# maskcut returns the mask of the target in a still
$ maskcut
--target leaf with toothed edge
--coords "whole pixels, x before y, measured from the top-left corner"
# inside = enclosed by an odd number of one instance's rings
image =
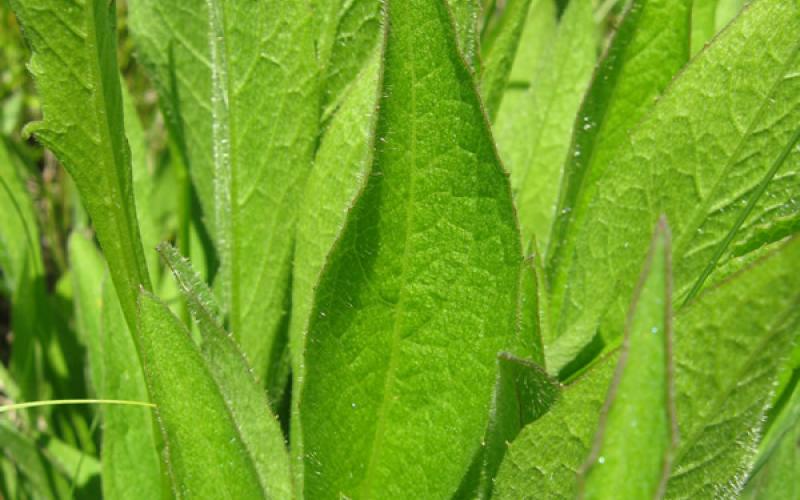
[[[757,209],[777,172],[800,159],[796,146],[800,131],[797,124],[800,119],[800,40],[795,35],[800,29],[800,7],[795,0],[758,0],[751,2],[727,28],[680,73],[607,168],[586,211],[588,215],[575,230],[575,249],[559,264],[565,271],[564,285],[554,287],[551,307],[556,313],[557,340],[550,348],[559,355],[548,359],[549,370],[560,369],[592,339],[599,327],[605,341],[612,344],[618,339],[625,316],[625,299],[635,283],[636,263],[646,252],[650,228],[662,212],[668,216],[673,234],[675,301],[679,308],[704,288],[704,283],[737,240],[739,229]]]
[[[43,121],[28,126],[27,130],[56,155],[75,181],[84,204],[91,218],[110,270],[128,325],[135,329],[136,299],[140,286],[150,289],[150,281],[141,244],[133,195],[130,152],[125,135],[122,100],[116,54],[116,2],[106,0],[87,0],[66,4],[57,0],[13,0],[12,5],[33,53],[29,66],[42,100]]]

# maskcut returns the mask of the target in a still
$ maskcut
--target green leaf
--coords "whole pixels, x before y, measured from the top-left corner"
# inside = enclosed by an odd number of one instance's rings
[[[557,207],[557,213],[547,254],[548,279],[554,290],[552,294],[558,298],[569,270],[563,263],[572,253],[577,242],[575,230],[587,216],[588,203],[596,193],[597,186],[621,148],[628,142],[630,132],[652,107],[677,72],[687,61],[689,56],[690,2],[685,0],[635,0],[627,11],[594,75],[593,80],[578,114],[572,147],[566,165]]]
[[[723,29],[742,9],[746,5],[746,0],[718,0],[718,3],[716,11],[716,30],[719,31]]]
[[[559,396],[559,387],[540,366],[507,353],[501,353],[497,359],[498,370],[486,433],[479,451],[455,498],[490,498],[494,484],[494,479],[507,448],[525,425],[539,418],[547,412]]]
[[[273,369],[286,350],[284,317],[287,313],[288,288],[297,209],[315,146],[318,106],[317,72],[310,12],[304,3],[274,1],[243,4],[234,0],[209,0],[211,57],[213,84],[211,105],[214,123],[216,242],[221,263],[220,286],[231,329],[252,366],[259,381],[265,383],[272,393],[283,389],[288,371],[279,376]]]
[[[0,267],[3,271],[2,282],[12,296],[19,289],[25,273],[35,275],[43,273],[39,243],[39,235],[33,203],[25,185],[25,180],[13,163],[4,141],[0,140]]]
[[[738,491],[751,463],[764,414],[782,357],[790,346],[800,320],[800,271],[800,239],[796,238],[778,251],[719,287],[705,291],[675,317],[674,351],[676,412],[681,441],[673,461],[673,471],[667,487],[667,498],[728,498]],[[591,437],[597,427],[603,398],[611,376],[614,356],[609,354],[564,391],[562,398],[548,414],[524,428],[509,450],[499,472],[496,487],[497,498],[573,498],[577,491],[576,473],[590,451]]]
[[[214,163],[212,133],[213,122],[211,103],[212,97],[208,7],[207,0],[128,0],[128,21],[132,39],[135,45],[137,58],[147,71],[158,93],[160,103],[171,138],[176,144],[189,173],[199,201],[201,212],[200,217],[210,233],[214,234]]]
[[[675,326],[676,399],[681,442],[666,495],[671,498],[729,497],[739,491],[753,461],[760,431],[783,358],[787,355],[800,325],[800,238],[795,238],[751,268],[727,282],[700,295],[678,315]]]
[[[662,212],[669,218],[674,237],[675,302],[682,303],[697,293],[736,237],[738,229],[752,212],[783,163],[799,157],[791,152],[798,139],[800,116],[800,78],[795,77],[800,67],[800,41],[793,35],[800,30],[800,9],[794,0],[754,1],[720,37],[688,65],[634,132],[599,180],[583,221],[574,229],[575,247],[559,265],[565,272],[564,286],[556,286],[552,306],[559,312],[558,321],[560,360],[549,359],[550,370],[559,368],[592,338],[602,317],[603,335],[610,339],[618,338],[625,312],[623,297],[629,296],[635,280],[635,264],[646,252],[649,229]]]
[[[304,380],[305,363],[303,358],[309,321],[316,288],[327,256],[341,232],[350,209],[368,177],[373,156],[379,91],[379,79],[382,72],[382,47],[379,47],[348,93],[321,139],[314,166],[308,178],[303,204],[299,207],[292,289],[292,315],[290,325],[290,350],[292,357],[292,392],[293,402],[291,443],[297,496],[302,496],[303,453],[302,433],[298,410],[299,398]]]
[[[144,129],[136,110],[132,97],[122,83],[122,93],[126,135],[131,150],[132,178],[134,196],[137,201],[136,210],[144,252],[145,259],[152,280],[158,276],[158,258],[154,248],[161,240],[161,231],[157,224],[154,205],[152,201],[152,193],[154,189],[154,177],[151,171],[151,163]]]
[[[322,94],[323,116],[327,116],[334,106],[337,106],[353,92],[352,87],[360,85],[361,79],[359,75],[369,64],[370,58],[381,39],[381,16],[382,2],[375,0],[322,0],[318,2],[320,8],[317,47],[317,56],[320,66]]]
[[[717,31],[716,23],[719,0],[694,0],[691,15],[691,51],[693,56],[700,51],[709,40],[714,36]]]
[[[758,459],[740,498],[747,499],[795,500],[800,494],[800,486],[796,480],[800,475],[800,409],[800,390],[795,386],[791,399],[787,402],[786,406],[764,437],[759,447]]]
[[[579,497],[599,499],[628,498],[662,498],[670,470],[670,460],[678,438],[675,418],[672,359],[672,324],[670,242],[669,228],[663,219],[657,228],[632,301],[626,325],[625,339],[602,412],[591,451],[579,472],[578,481]]]
[[[0,440],[3,444],[2,453],[14,463],[24,476],[28,477],[28,482],[32,487],[38,497],[48,499],[56,499],[56,486],[46,459],[36,445],[34,441],[22,433],[12,425],[8,419],[0,419]]]
[[[557,25],[556,7],[553,0],[533,0],[530,5],[510,74],[506,94],[522,94],[537,77],[537,68],[542,67],[540,61],[556,35]],[[507,107],[508,112],[515,108]]]
[[[327,259],[311,313],[305,356],[305,376],[300,403],[305,465],[305,496],[314,498],[339,495],[363,498],[392,496],[437,497],[453,496],[477,451],[486,428],[495,376],[495,356],[515,339],[522,254],[507,180],[496,156],[472,78],[457,49],[454,30],[445,4],[418,0],[389,4],[383,80],[376,132],[377,146],[365,187],[350,212],[344,229]]]
[[[590,2],[571,2],[561,19],[555,39],[537,64],[536,75],[522,99],[504,99],[498,112],[496,123],[498,149],[510,173],[524,241],[529,241],[535,236],[542,248],[546,248],[554,215],[562,169],[569,149],[575,115],[583,98],[594,66],[596,54],[596,31]]]
[[[526,499],[543,498],[574,499],[577,493],[576,474],[590,448],[608,386],[614,371],[616,356],[610,355],[600,361],[577,380],[563,390],[560,398],[548,413],[525,427],[509,447],[496,478],[494,499]]]
[[[507,3],[495,29],[493,36],[483,48],[485,64],[482,69],[481,82],[481,89],[484,103],[489,117],[493,120],[501,103],[513,65],[532,0],[512,0]]]
[[[31,400],[46,397],[45,389],[46,383],[43,376],[44,362],[41,351],[41,343],[48,335],[49,322],[42,320],[46,301],[43,281],[44,271],[39,244],[39,236],[33,202],[26,188],[22,175],[14,165],[5,147],[5,142],[0,141],[0,266],[4,288],[11,302],[11,328],[14,332],[14,348],[9,363],[8,369],[19,389],[21,398]]]
[[[99,465],[94,457],[89,456],[55,438],[46,434],[41,434],[35,439],[18,429],[6,418],[0,421],[0,440],[3,444],[2,453],[16,465],[35,493],[35,498],[69,498],[86,499],[96,498],[99,494]]]
[[[253,457],[249,453],[221,392],[187,330],[165,305],[146,291],[142,291],[139,300],[139,319],[142,337],[142,359],[151,400],[157,404],[156,414],[165,442],[165,451],[174,493],[177,497],[230,498],[267,498],[268,493],[260,482]]]
[[[104,405],[102,409],[103,425],[101,460],[103,497],[112,499],[163,498],[162,492],[169,490],[168,479],[159,459],[160,439],[151,409],[130,406]],[[146,382],[133,340],[130,336],[117,298],[109,281],[101,279],[98,283],[101,287],[99,299],[102,306],[100,331],[98,331],[98,341],[101,345],[100,358],[102,378],[98,388],[103,398],[130,401],[149,401]],[[83,260],[82,267],[91,264]]]
[[[102,256],[92,240],[86,236],[77,232],[71,232],[68,242],[69,267],[81,271],[71,273],[76,330],[81,341],[86,346],[89,381],[97,395],[102,393],[103,378],[102,374],[103,364],[103,350],[101,338],[101,312],[103,308],[102,293],[103,281],[106,274],[106,266]]]
[[[135,325],[136,296],[140,287],[150,288],[150,283],[141,245],[133,196],[130,153],[125,135],[122,102],[116,55],[116,6],[113,0],[88,0],[66,6],[58,0],[12,0],[12,4],[33,53],[29,67],[34,76],[41,99],[44,121],[28,127],[42,144],[52,150],[74,179],[101,243],[128,325]]]
[[[480,65],[480,37],[479,20],[482,9],[481,0],[447,0],[448,5],[454,22],[458,47],[463,58],[467,65],[473,72],[477,73]]]
[[[257,473],[270,498],[291,498],[291,486],[288,455],[282,433],[277,421],[271,413],[265,394],[252,375],[251,369],[237,345],[220,324],[219,312],[211,292],[194,271],[188,261],[178,254],[174,248],[167,244],[161,244],[158,251],[171,270],[199,328],[202,337],[201,352],[211,375],[216,383],[239,433],[239,437],[252,458]]]

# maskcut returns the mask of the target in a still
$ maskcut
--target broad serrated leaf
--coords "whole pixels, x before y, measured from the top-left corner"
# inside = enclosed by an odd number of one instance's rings
[[[166,497],[163,493],[169,490],[167,471],[163,470],[159,455],[161,444],[152,409],[127,406],[105,405],[102,409],[103,426],[101,459],[102,475],[102,488],[104,497],[122,500],[144,498],[156,499]],[[104,399],[132,401],[149,401],[146,383],[135,345],[129,334],[119,303],[109,279],[105,278],[98,282],[99,294],[87,296],[88,300],[97,300],[102,307],[97,341],[100,345],[99,358],[101,378],[95,385],[99,393]],[[81,260],[81,268],[88,269],[93,261]],[[96,361],[90,357],[90,362]]]
[[[488,115],[493,121],[502,100],[516,56],[520,41],[532,0],[512,0],[507,3],[490,40],[482,47],[484,63],[481,76],[481,91],[485,107]]]
[[[563,285],[567,271],[560,261],[568,259],[576,244],[575,229],[587,215],[588,204],[611,162],[628,139],[631,131],[653,105],[678,71],[689,58],[690,2],[685,0],[637,0],[632,2],[595,72],[592,83],[578,113],[571,152],[567,160],[552,235],[547,253],[548,280],[556,290]]]
[[[292,497],[288,457],[282,433],[277,421],[271,413],[265,394],[254,378],[251,369],[235,342],[221,326],[219,312],[210,290],[192,268],[190,263],[168,244],[161,244],[158,251],[172,271],[201,334],[201,351],[210,373],[217,385],[238,431],[238,435],[250,455],[262,485],[270,498],[288,498]]]
[[[495,477],[508,446],[516,437],[523,427],[545,414],[559,397],[559,385],[548,376],[543,368],[536,364],[507,353],[501,353],[497,359],[497,375],[486,433],[481,444],[481,448],[454,498],[491,498]]]
[[[510,446],[500,467],[495,484],[495,498],[516,500],[541,498],[556,499],[574,499],[577,492],[576,478],[578,470],[590,448],[608,386],[614,371],[616,356],[611,354],[585,373],[581,377],[563,390],[559,399],[550,411],[541,418],[526,426]]]
[[[101,243],[128,325],[135,325],[136,297],[140,287],[150,288],[150,283],[141,244],[133,195],[130,153],[125,134],[122,101],[116,54],[116,2],[106,0],[86,0],[64,3],[57,0],[13,0],[12,5],[33,53],[29,67],[34,76],[42,103],[43,121],[29,127],[39,141],[54,153],[74,179]]]
[[[499,151],[506,167],[510,171],[524,242],[528,242],[535,236],[542,248],[546,248],[554,215],[563,165],[567,158],[576,114],[585,93],[595,62],[597,47],[596,29],[590,2],[571,2],[560,21],[555,39],[545,50],[527,89],[519,99],[503,99],[495,123]]]
[[[486,427],[495,371],[495,357],[516,335],[518,293],[522,254],[507,180],[496,156],[472,78],[458,51],[453,24],[443,2],[400,1],[388,4],[388,26],[375,155],[364,190],[350,212],[344,230],[330,254],[312,308],[305,354],[305,377],[300,403],[305,465],[305,495],[312,498],[342,495],[365,499],[378,496],[439,497],[454,495],[478,448]]]
[[[681,439],[667,493],[668,498],[731,497],[740,489],[753,460],[761,427],[782,360],[787,355],[798,330],[800,318],[800,238],[795,238],[750,268],[697,297],[676,319],[675,353],[677,408]]]
[[[670,238],[668,225],[662,221],[656,231],[636,289],[626,322],[625,338],[600,417],[592,448],[578,475],[579,498],[596,499],[635,498],[662,498],[670,470],[671,457],[677,442],[678,435],[675,418],[672,359],[672,326]]]
[[[175,497],[232,498],[268,498],[267,492],[260,482],[254,461],[243,441],[239,430],[221,392],[184,325],[157,298],[142,290],[139,299],[139,321],[141,336],[141,355],[151,401],[157,405],[156,413],[165,443],[165,452]]]
[[[284,388],[288,371],[279,374],[278,363],[287,348],[285,325],[296,210],[312,160],[316,137],[318,106],[317,72],[310,8],[301,2],[264,1],[246,4],[233,0],[209,0],[209,11],[212,76],[212,108],[215,164],[214,178],[216,243],[221,263],[219,283],[231,330],[248,359],[259,381],[266,384],[273,396]]]
[[[290,325],[290,350],[292,358],[292,392],[293,402],[291,443],[296,492],[301,496],[303,467],[303,437],[298,409],[299,398],[304,380],[304,354],[307,329],[317,284],[328,254],[342,230],[349,211],[367,179],[373,156],[379,89],[379,80],[382,69],[382,46],[373,55],[371,62],[362,72],[344,100],[321,139],[314,166],[308,178],[303,203],[299,209],[292,286],[292,315]]]
[[[760,443],[759,447],[758,458],[745,487],[742,492],[741,498],[748,500],[766,499],[775,500],[794,500],[800,497],[800,485],[797,480],[800,475],[800,392],[795,384],[793,393],[784,408]],[[795,374],[795,382],[799,375]]]
[[[675,397],[677,420],[681,441],[673,461],[673,472],[667,487],[667,498],[729,498],[739,489],[752,460],[760,427],[781,360],[794,335],[800,314],[800,274],[797,268],[800,261],[800,238],[795,240],[719,287],[704,292],[676,316],[674,341]],[[560,402],[544,417],[526,427],[511,446],[498,476],[496,490],[499,498],[573,498],[577,492],[576,473],[590,451],[591,436],[596,430],[603,399],[614,365],[607,359],[599,367],[588,370],[573,387],[593,384],[593,388],[572,392],[572,386],[566,389]]]
[[[737,232],[769,187],[776,172],[788,161],[796,161],[800,154],[792,152],[799,136],[800,106],[799,50],[800,8],[794,0],[762,0],[752,2],[709,48],[701,52],[677,78],[611,162],[588,204],[587,216],[575,229],[575,248],[560,263],[564,273],[563,286],[556,286],[552,306],[558,313],[559,359],[548,365],[557,370],[594,336],[601,319],[603,335],[608,339],[618,338],[625,312],[624,297],[629,296],[635,281],[635,264],[646,252],[649,230],[662,212],[669,218],[674,237],[675,304],[681,304],[697,293],[736,238]]]

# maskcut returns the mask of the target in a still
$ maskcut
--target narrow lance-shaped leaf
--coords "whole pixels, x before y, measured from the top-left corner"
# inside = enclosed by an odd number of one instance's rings
[[[86,0],[65,5],[57,0],[14,0],[12,4],[33,52],[29,67],[34,76],[42,102],[44,121],[27,128],[47,147],[52,150],[74,179],[92,221],[110,268],[112,277],[128,324],[134,325],[138,289],[142,286],[149,289],[150,283],[141,245],[133,196],[130,153],[125,136],[121,92],[116,55],[116,3],[112,0]]]
[[[319,22],[317,42],[317,56],[320,65],[323,118],[327,116],[353,92],[353,87],[360,86],[362,72],[369,64],[370,58],[381,39],[381,13],[382,3],[378,0],[324,0],[319,2]]]
[[[672,385],[673,371],[671,362],[672,331],[671,278],[669,229],[663,218],[656,231],[635,292],[627,320],[625,337],[614,376],[608,391],[591,451],[579,472],[578,482],[579,498],[596,499],[635,498],[663,498],[670,469],[670,460],[678,439]]]
[[[278,360],[284,355],[287,341],[283,327],[286,307],[297,207],[312,159],[316,134],[318,106],[317,74],[310,11],[304,3],[272,0],[246,4],[233,0],[208,0],[212,72],[212,101],[215,169],[214,176],[216,244],[221,262],[220,287],[231,330],[251,364],[259,381],[265,383],[273,395],[284,387],[288,370],[280,374]]]
[[[484,54],[484,65],[482,69],[481,82],[482,97],[489,117],[493,120],[502,100],[515,58],[525,23],[532,0],[512,0],[507,3],[492,37],[482,49]]]
[[[103,497],[124,500],[142,498],[161,498],[164,491],[168,491],[167,475],[159,459],[160,442],[152,409],[129,406],[105,405],[102,409],[103,428],[101,460]],[[142,367],[138,360],[136,348],[130,336],[118,300],[109,279],[101,279],[98,284],[100,296],[85,296],[90,300],[97,300],[102,307],[97,341],[100,347],[97,357],[91,357],[90,362],[100,362],[99,368],[92,367],[92,372],[101,372],[101,378],[95,382],[99,394],[106,399],[130,401],[148,401],[149,397]],[[78,267],[86,270],[93,263],[93,259],[84,255]],[[75,254],[74,259],[81,255]]]
[[[711,38],[713,37],[717,30],[716,22],[717,20],[717,12],[719,0],[694,0],[691,15],[691,53],[693,55],[700,51]]]
[[[689,57],[690,2],[686,0],[635,0],[631,4],[596,70],[591,84],[578,114],[571,150],[566,163],[550,245],[547,251],[548,280],[558,297],[569,269],[563,263],[572,252],[576,243],[575,230],[587,216],[588,204],[595,194],[597,185],[622,146],[628,142],[630,133],[649,110]]]
[[[603,316],[602,332],[610,338],[617,336],[624,318],[624,297],[628,296],[636,277],[633,263],[646,253],[649,228],[662,212],[669,218],[674,237],[675,301],[681,304],[702,289],[704,282],[736,239],[738,229],[753,211],[781,167],[800,158],[800,153],[793,152],[800,132],[800,78],[795,77],[800,68],[800,40],[795,35],[800,29],[800,8],[794,0],[754,0],[711,46],[697,56],[671,85],[652,112],[631,135],[630,141],[621,149],[598,184],[580,226],[574,229],[575,247],[560,264],[568,273],[563,286],[556,288],[552,306],[559,311],[558,325],[561,360],[550,364],[551,369],[560,367],[593,336]]]
[[[800,271],[800,239],[796,239],[721,286],[701,293],[691,305],[676,314],[674,346],[675,386],[675,405],[681,440],[672,462],[673,471],[667,486],[666,498],[727,498],[739,490],[751,463],[764,413],[782,358],[795,335],[800,314]],[[565,390],[561,401],[546,415],[525,428],[511,446],[498,475],[496,490],[498,498],[573,498],[577,491],[576,472],[590,452],[591,438],[597,427],[599,414],[613,366],[607,357]],[[593,383],[594,389],[573,390]],[[565,439],[565,428],[571,437]]]
[[[368,179],[326,264],[312,309],[305,354],[305,379],[299,404],[304,444],[306,497],[342,495],[359,498],[388,496],[443,497],[454,494],[478,449],[486,427],[495,371],[495,356],[515,337],[521,249],[508,183],[495,153],[471,74],[458,53],[451,18],[442,2],[398,1],[387,4],[388,26],[375,155]]]
[[[103,382],[102,369],[103,361],[101,339],[101,312],[103,308],[102,296],[101,292],[106,272],[106,265],[99,251],[92,240],[85,235],[74,231],[70,236],[68,242],[68,254],[70,267],[80,271],[71,273],[73,294],[73,299],[76,328],[79,338],[86,348],[86,362],[88,366],[89,386],[94,389],[94,394],[101,395]],[[123,331],[119,335],[128,335]]]
[[[559,24],[555,40],[545,51],[523,99],[504,99],[499,109],[496,122],[498,148],[505,164],[510,172],[524,240],[526,244],[535,236],[542,248],[546,248],[554,215],[563,165],[567,158],[575,116],[587,87],[596,58],[596,29],[590,2],[570,2]]]
[[[235,342],[221,326],[219,311],[211,292],[195,272],[188,261],[178,254],[174,248],[167,244],[161,244],[158,251],[173,273],[180,289],[198,326],[202,336],[201,351],[211,375],[216,383],[239,433],[239,437],[251,456],[262,485],[269,498],[288,498],[292,496],[288,457],[282,433],[277,421],[271,412],[263,390],[256,382],[244,357]]]
[[[173,491],[178,498],[194,496],[206,498],[266,498],[252,458],[243,442],[237,426],[225,404],[225,400],[185,327],[159,300],[147,292],[142,290],[139,300],[139,320],[144,371],[152,401],[157,405],[156,413],[165,443]]]
[[[344,100],[321,139],[314,167],[309,175],[303,203],[299,208],[292,287],[292,315],[290,325],[290,351],[292,358],[292,416],[291,429],[292,467],[297,495],[302,497],[303,453],[303,436],[298,408],[305,372],[304,354],[306,335],[317,284],[327,256],[340,234],[349,211],[367,179],[373,156],[379,87],[379,78],[382,71],[382,43]]]
[[[537,68],[541,67],[540,61],[555,37],[557,26],[556,6],[553,0],[533,0],[528,10],[528,14],[524,23],[523,30],[520,36],[519,46],[513,62],[505,94],[516,93],[512,89],[519,91],[528,89],[537,76]],[[510,110],[514,107],[505,107]]]

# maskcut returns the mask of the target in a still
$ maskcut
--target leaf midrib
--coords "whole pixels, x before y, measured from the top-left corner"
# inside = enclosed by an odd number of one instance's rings
[[[365,473],[364,485],[362,490],[366,498],[370,498],[377,464],[381,456],[383,440],[386,430],[387,408],[390,404],[390,395],[393,391],[400,340],[400,325],[407,295],[407,289],[405,282],[409,258],[413,245],[409,236],[414,219],[414,213],[413,209],[415,197],[417,163],[416,158],[417,131],[416,108],[416,86],[417,80],[413,62],[416,51],[414,44],[410,44],[411,57],[407,58],[409,62],[411,98],[410,108],[413,118],[410,122],[411,132],[409,187],[406,215],[406,226],[400,276],[402,277],[400,290],[397,304],[393,308],[392,342],[389,363],[385,376],[383,394],[377,414],[376,428]],[[389,23],[391,18],[388,12],[390,6],[386,5],[387,13],[385,22]]]

